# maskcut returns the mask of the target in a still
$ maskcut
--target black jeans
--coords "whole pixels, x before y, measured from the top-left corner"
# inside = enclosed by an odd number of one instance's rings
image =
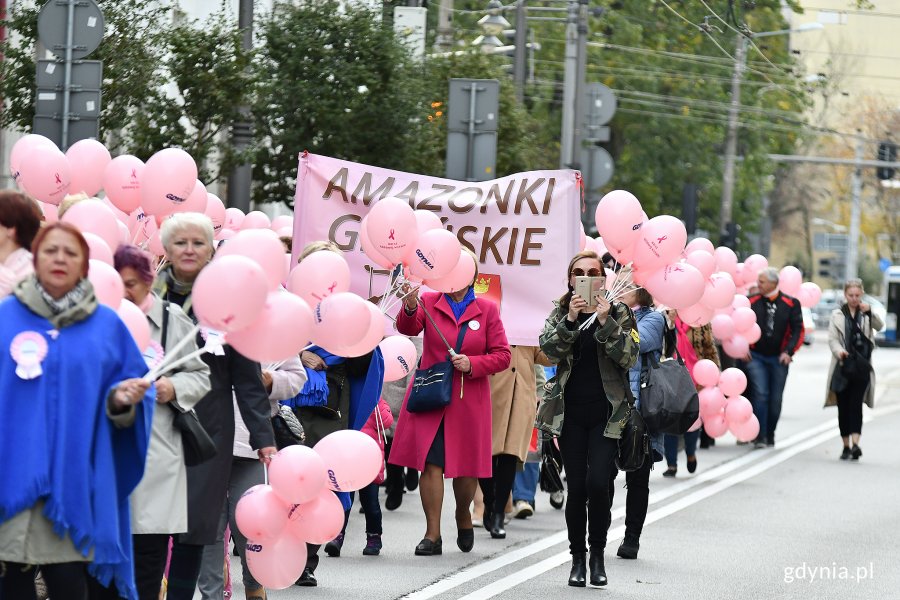
[[[484,499],[485,511],[489,513],[503,514],[511,493],[516,473],[517,457],[509,454],[499,454],[492,457],[492,478],[479,478],[479,483]]]
[[[585,534],[588,533],[588,543],[591,549],[602,552],[605,547],[611,519],[609,486],[611,477],[615,472],[614,460],[618,449],[617,440],[604,436],[608,407],[597,403],[584,405],[567,405],[559,443],[565,471],[567,475],[568,497],[565,512],[571,553],[586,552]]]
[[[139,600],[158,600],[165,568],[168,551],[169,534],[141,534],[132,536],[133,548],[133,562],[135,573],[135,582]],[[89,599],[94,600],[119,600],[120,596],[114,583],[107,588],[91,577],[89,583]]]
[[[837,394],[837,401],[839,428],[841,437],[847,437],[854,433],[861,434],[863,411],[862,407],[865,394],[869,385],[869,377],[864,380],[854,380],[848,381],[847,387],[841,392]]]
[[[72,562],[42,565],[39,566],[50,598],[65,600],[87,600],[88,575],[86,569],[87,563],[81,562]],[[0,596],[9,600],[34,600],[36,596],[34,579],[36,570],[35,566],[9,562],[0,563]]]
[[[641,469],[625,473],[626,500],[625,535],[638,538],[641,534],[648,510],[649,484],[649,479],[652,463],[652,453],[645,460]],[[610,506],[612,506],[615,492],[615,480],[618,472],[614,470],[611,474],[609,488],[609,496]]]
[[[182,544],[175,539],[173,545],[169,571],[166,600],[192,600],[196,589],[200,571],[204,545]]]

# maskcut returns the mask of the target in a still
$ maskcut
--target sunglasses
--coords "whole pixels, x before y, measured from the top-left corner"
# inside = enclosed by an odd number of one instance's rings
[[[586,275],[592,277],[596,277],[602,274],[601,270],[597,268],[588,269],[586,273],[584,270],[579,268],[574,268],[570,274],[577,277]]]

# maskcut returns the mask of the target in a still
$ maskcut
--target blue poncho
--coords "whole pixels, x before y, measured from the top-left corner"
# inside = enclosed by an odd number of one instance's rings
[[[153,387],[137,407],[134,425],[118,430],[106,415],[106,402],[111,389],[123,379],[142,377],[148,369],[129,331],[113,310],[101,305],[85,319],[56,331],[48,320],[28,310],[16,297],[0,302],[0,499],[0,525],[43,499],[45,504],[44,514],[60,537],[67,535],[86,557],[93,548],[95,560],[88,565],[89,572],[106,586],[113,580],[122,596],[137,599],[134,583],[128,496],[142,477],[150,436],[155,396]],[[41,365],[43,375],[26,381],[15,375],[16,365],[9,351],[14,336],[25,331],[34,331],[45,339],[49,350]]]

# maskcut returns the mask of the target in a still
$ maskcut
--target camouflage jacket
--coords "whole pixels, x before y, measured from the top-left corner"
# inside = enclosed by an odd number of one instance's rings
[[[636,362],[639,352],[639,336],[633,312],[622,303],[613,303],[613,307],[605,324],[595,329],[593,336],[598,345],[598,360],[604,390],[612,408],[611,415],[604,432],[605,437],[620,439],[628,406],[634,402],[630,389],[628,378],[629,369]],[[569,326],[566,321],[566,314],[556,301],[554,309],[547,319],[539,340],[541,350],[558,366],[556,376],[538,412],[536,426],[543,431],[558,436],[562,428],[564,408],[564,390],[573,365],[573,346],[582,333],[575,325]]]

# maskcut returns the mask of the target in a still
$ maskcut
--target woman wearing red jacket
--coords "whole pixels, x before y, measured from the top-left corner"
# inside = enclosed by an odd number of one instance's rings
[[[415,549],[415,555],[429,556],[442,554],[440,520],[444,490],[443,478],[452,479],[456,502],[457,546],[464,552],[469,552],[474,544],[474,534],[469,506],[474,497],[478,478],[491,477],[492,450],[491,403],[489,375],[503,371],[510,365],[511,355],[498,307],[491,301],[476,298],[472,284],[452,294],[425,293],[420,300],[416,292],[409,294],[397,318],[397,330],[413,337],[424,330],[423,352],[420,367],[426,368],[448,359],[448,349],[425,312],[433,319],[436,326],[450,344],[455,344],[461,329],[467,328],[460,351],[451,359],[455,368],[450,405],[442,409],[419,413],[407,412],[408,391],[399,418],[389,459],[391,463],[421,470],[420,491],[427,524],[425,536]]]

